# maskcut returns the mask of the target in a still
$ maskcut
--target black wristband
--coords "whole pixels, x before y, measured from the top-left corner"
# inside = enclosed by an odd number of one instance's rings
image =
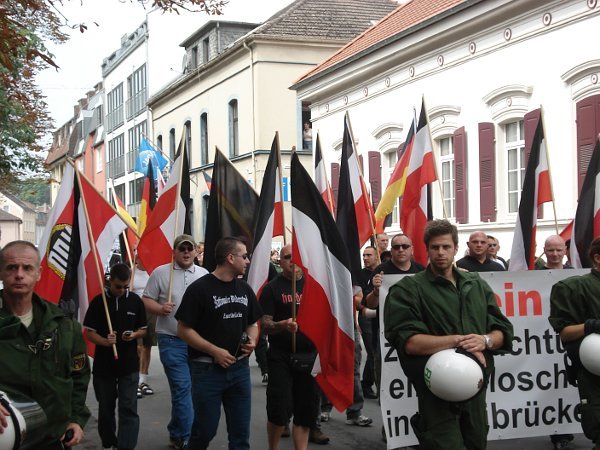
[[[584,333],[586,336],[593,333],[600,333],[600,319],[587,319],[584,324]]]

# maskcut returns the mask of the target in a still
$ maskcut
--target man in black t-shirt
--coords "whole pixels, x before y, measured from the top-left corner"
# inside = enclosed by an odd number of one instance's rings
[[[102,295],[98,295],[92,300],[86,313],[83,325],[88,329],[88,339],[96,345],[93,368],[93,387],[99,407],[98,416],[98,431],[104,448],[134,449],[137,444],[139,428],[139,417],[137,411],[137,391],[139,376],[139,361],[137,351],[137,339],[145,336],[147,326],[145,309],[142,301],[138,295],[129,291],[129,285],[131,270],[126,264],[118,263],[111,268],[108,286],[105,291],[106,301],[113,331],[110,332]],[[114,413],[118,397],[118,433],[116,427]],[[118,360],[113,352],[113,345],[117,347]]]
[[[476,231],[471,234],[467,243],[468,250],[468,254],[456,262],[457,267],[473,272],[505,271],[505,268],[499,263],[491,260],[488,254],[488,244],[487,235],[482,231]]]
[[[228,237],[220,240],[215,247],[216,270],[195,281],[187,288],[175,317],[178,321],[178,336],[188,344],[188,351],[191,362],[192,380],[192,397],[194,408],[194,418],[189,446],[190,450],[206,449],[216,434],[222,405],[226,416],[230,448],[249,449],[251,402],[251,390],[248,357],[255,348],[258,332],[257,322],[263,314],[251,287],[239,277],[244,274],[249,264],[248,254],[244,243],[240,240]]]
[[[302,301],[303,280],[301,270],[291,262],[291,245],[282,247],[280,254],[280,265],[283,271],[262,290],[260,302],[264,312],[261,322],[262,331],[269,336],[269,349],[267,354],[270,373],[267,388],[267,426],[269,449],[276,450],[282,433],[291,416],[293,415],[293,439],[295,448],[307,448],[309,437],[309,429],[313,422],[318,400],[316,385],[311,373],[310,363],[302,370],[294,367],[292,359],[294,356],[292,340],[295,333],[295,354],[309,359],[316,355],[315,346],[302,332],[298,331],[298,324],[292,318],[292,306],[295,298],[296,309]],[[296,279],[296,295],[292,296],[292,279],[295,273]]]

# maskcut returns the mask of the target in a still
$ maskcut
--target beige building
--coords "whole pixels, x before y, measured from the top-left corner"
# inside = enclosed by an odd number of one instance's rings
[[[17,237],[9,240],[19,239],[28,241],[35,244],[36,243],[36,224],[37,214],[34,205],[24,201],[5,191],[0,191],[0,210],[1,210],[17,218],[21,221],[17,228]],[[2,239],[5,241],[6,237],[3,235]]]
[[[318,0],[298,0],[274,15],[261,25],[236,22],[213,21],[206,24],[181,44],[186,50],[186,71],[181,77],[147,101],[151,110],[153,139],[165,153],[173,155],[186,127],[189,137],[191,182],[191,194],[193,201],[193,233],[198,239],[203,239],[208,192],[202,172],[211,171],[215,146],[231,160],[241,174],[258,190],[262,182],[262,177],[275,132],[279,132],[284,177],[289,177],[289,160],[292,149],[296,149],[308,168],[312,166],[312,144],[302,149],[302,123],[310,121],[310,110],[297,99],[295,92],[289,90],[289,86],[304,73],[326,59],[354,37],[393,10],[397,3],[387,0],[378,0],[367,3],[357,0],[342,2]]]
[[[1,209],[0,210],[0,248],[2,248],[8,243],[12,241],[21,239],[20,234],[20,229],[22,222],[20,218]]]

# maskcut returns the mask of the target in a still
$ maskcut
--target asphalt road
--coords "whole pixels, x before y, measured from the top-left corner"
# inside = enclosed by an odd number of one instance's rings
[[[137,450],[168,450],[168,434],[166,428],[170,413],[170,398],[168,386],[158,355],[158,351],[154,347],[150,372],[150,384],[156,394],[144,397],[137,402],[141,421]],[[329,444],[324,446],[309,443],[309,448],[315,449],[342,450],[354,449],[369,450],[385,450],[386,446],[381,437],[381,428],[382,422],[380,410],[376,400],[366,399],[363,414],[373,418],[373,426],[362,428],[345,424],[345,415],[334,410],[329,422],[322,424],[322,429],[331,439]],[[266,385],[261,383],[261,374],[252,355],[251,367],[253,394],[252,403],[251,444],[252,449],[268,450],[266,430]],[[487,445],[490,450],[553,450],[548,437],[533,437],[535,438],[492,441]],[[75,450],[93,450],[102,448],[97,431],[97,403],[90,383],[88,394],[88,405],[92,412],[92,417],[85,429],[86,438]],[[210,449],[227,449],[227,436],[225,426],[225,418],[223,414],[220,424],[219,432],[211,444]],[[575,450],[592,449],[592,443],[581,434],[577,434],[571,448]],[[291,438],[283,438],[280,446],[281,450],[293,449]]]

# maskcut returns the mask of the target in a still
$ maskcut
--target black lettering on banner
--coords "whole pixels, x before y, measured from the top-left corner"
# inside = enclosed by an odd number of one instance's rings
[[[388,341],[384,341],[384,348],[388,349],[385,355],[384,360],[385,363],[396,362],[398,361],[398,358],[396,354],[392,354],[396,351],[395,350]]]
[[[562,365],[558,363],[553,363],[551,371],[547,370],[541,370],[536,373],[525,371],[515,373],[507,372],[499,373],[495,371],[490,379],[489,388],[489,392],[496,392],[497,389],[501,392],[509,392],[515,390],[526,392],[536,389],[543,391],[562,389],[569,387],[568,383],[566,371]]]
[[[406,380],[396,378],[390,381],[388,392],[391,398],[395,400],[400,399],[404,397],[411,398],[415,396],[412,384]]]
[[[556,353],[563,353],[564,351],[559,335],[549,328],[546,328],[542,334],[533,333],[528,329],[524,329],[523,336],[515,335],[513,339],[513,349],[511,353],[513,355],[520,355],[524,352],[526,355],[537,354],[545,354],[552,355]]]
[[[384,419],[387,425],[386,429],[386,433],[388,438],[392,438],[400,436],[407,436],[411,428],[410,423],[410,417],[405,415],[397,416],[391,416],[391,411],[387,409],[386,413],[386,417]]]
[[[571,404],[564,402],[564,399],[558,398],[556,405],[548,405],[542,408],[539,406],[538,401],[527,401],[523,407],[517,407],[509,409],[499,408],[495,402],[491,402],[491,416],[493,429],[504,429],[511,428],[515,429],[523,427],[529,428],[541,425],[568,424],[582,421],[578,409]]]

